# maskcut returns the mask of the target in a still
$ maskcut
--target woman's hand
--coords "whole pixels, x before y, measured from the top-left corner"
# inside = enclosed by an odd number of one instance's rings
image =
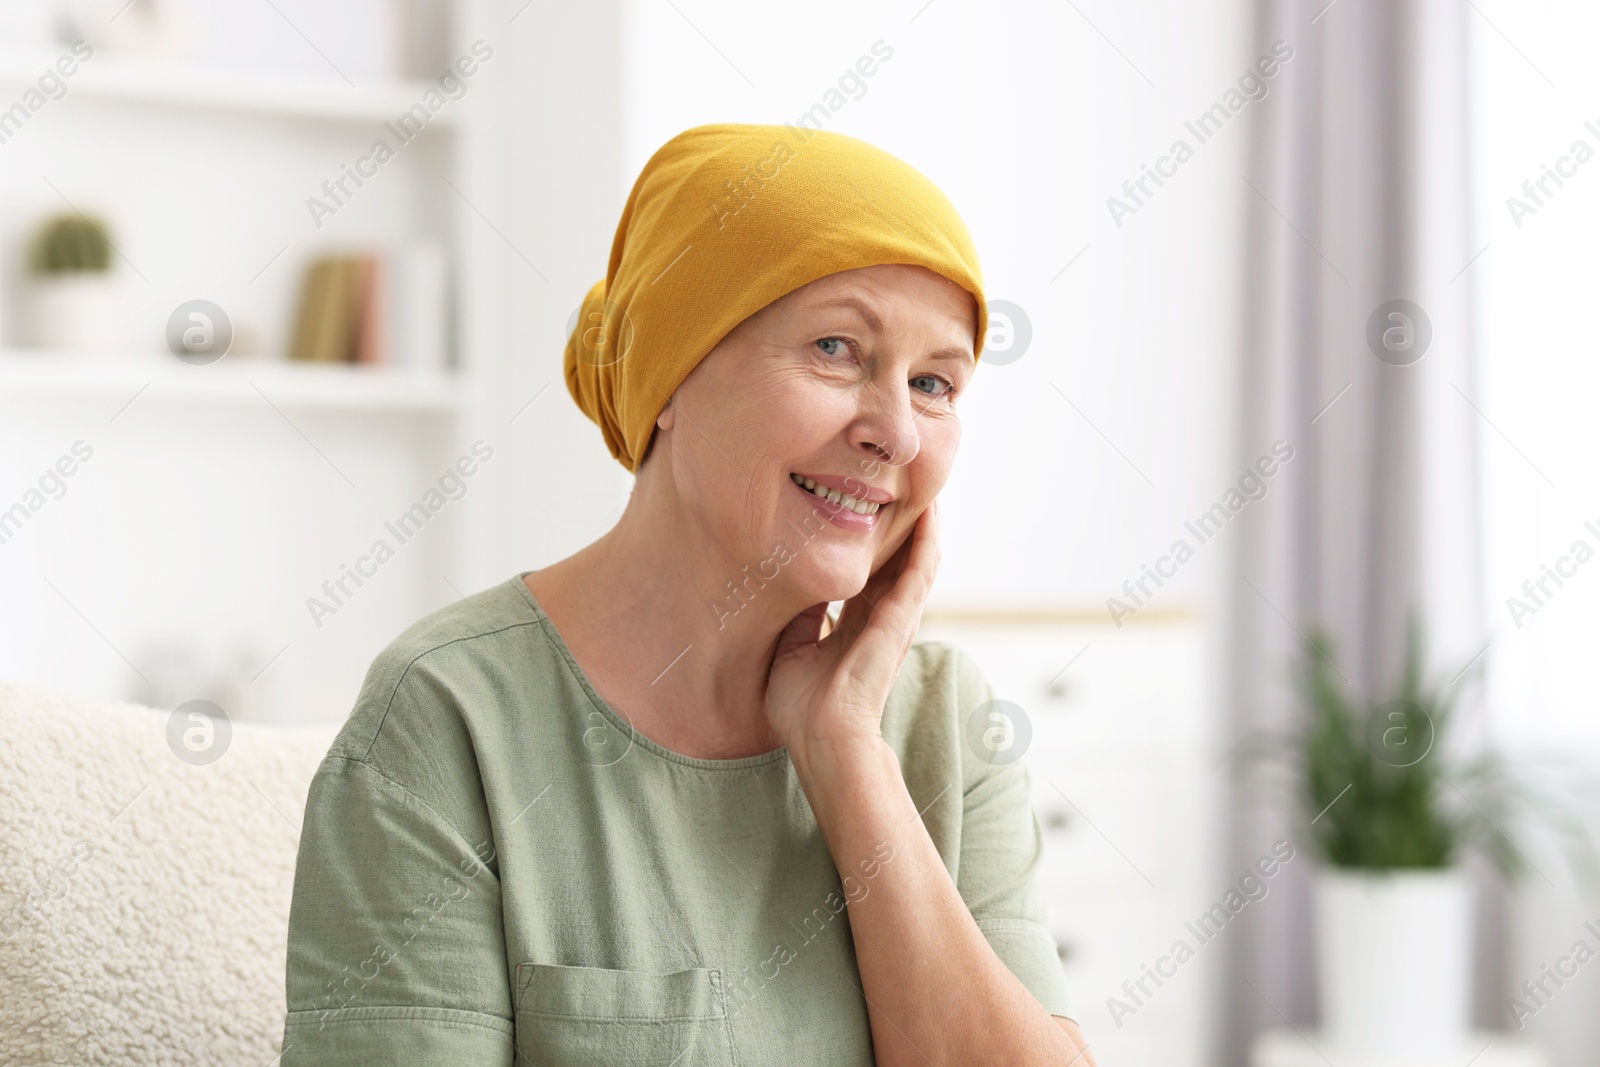
[[[938,565],[937,498],[918,518],[905,542],[873,573],[860,593],[846,601],[837,626],[819,640],[826,603],[811,606],[794,618],[781,634],[767,682],[765,709],[769,722],[789,750],[811,743],[881,739],[881,718],[885,702],[917,630]]]

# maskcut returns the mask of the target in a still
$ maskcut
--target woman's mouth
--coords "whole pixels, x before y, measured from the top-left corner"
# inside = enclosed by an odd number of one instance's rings
[[[838,490],[832,490],[818,484],[802,475],[790,473],[791,480],[818,498],[840,506],[861,515],[871,515],[876,513],[881,505],[866,501]]]
[[[866,501],[838,490],[831,490],[802,475],[792,473],[788,476],[795,487],[810,497],[814,508],[835,525],[845,529],[857,531],[869,531],[875,528],[880,510],[887,505]]]

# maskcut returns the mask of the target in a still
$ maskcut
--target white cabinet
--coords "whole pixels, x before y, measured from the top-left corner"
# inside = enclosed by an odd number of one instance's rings
[[[1032,779],[1035,808],[1046,842],[1042,880],[1075,1011],[1099,1063],[1121,1067],[1181,1067],[1202,1064],[1209,1043],[1210,995],[1223,955],[1216,943],[1202,943],[1188,927],[1227,891],[1225,874],[1208,868],[1219,851],[1216,816],[1226,773],[1213,749],[1215,731],[1208,728],[1201,627],[1184,614],[1118,628],[1087,613],[969,614],[928,610],[918,636],[957,644],[978,662],[996,698],[1016,704],[1032,732],[1023,759]],[[1171,951],[1182,938],[1193,952],[1180,964]]]

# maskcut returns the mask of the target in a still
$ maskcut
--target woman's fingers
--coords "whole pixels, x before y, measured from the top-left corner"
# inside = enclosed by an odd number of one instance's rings
[[[922,514],[893,584],[884,597],[878,600],[878,608],[867,625],[879,623],[896,639],[902,641],[902,650],[911,643],[920,624],[923,606],[932,588],[939,560],[937,517],[937,498]]]
[[[891,672],[896,672],[920,625],[922,608],[933,582],[939,558],[935,503],[921,514],[906,541],[869,581],[861,593],[846,602],[840,626],[852,657],[860,656],[873,663],[881,656]]]
[[[854,735],[881,717],[885,701],[914,638],[938,560],[935,512],[930,508],[919,515],[906,539],[869,579],[863,591],[847,600],[838,625],[825,639],[819,636],[827,603],[811,605],[791,620],[780,636],[767,691],[767,716],[788,745],[803,730],[819,736],[844,730]]]
[[[870,576],[861,591],[846,600],[842,609],[838,629],[842,643],[848,647],[858,637],[872,617],[876,605],[893,587],[899,577],[917,536],[917,528],[921,519],[921,515],[900,544]]]

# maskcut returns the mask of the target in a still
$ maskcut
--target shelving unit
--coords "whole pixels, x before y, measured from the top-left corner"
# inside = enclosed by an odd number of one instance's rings
[[[509,528],[496,478],[511,478],[516,431],[527,437],[532,418],[511,427],[501,388],[513,343],[509,279],[522,264],[504,234],[517,232],[506,179],[514,48],[506,14],[481,0],[442,0],[428,18],[431,56],[407,46],[402,77],[345,79],[290,53],[278,70],[219,64],[210,52],[191,66],[133,57],[99,45],[43,104],[9,125],[0,184],[0,364],[0,508],[35,498],[41,471],[78,438],[95,448],[86,472],[9,542],[0,591],[16,618],[46,617],[46,625],[7,630],[5,668],[17,675],[119,699],[142,699],[143,687],[180,690],[249,692],[261,718],[333,717],[347,712],[370,658],[409,621],[471,584],[481,560],[502,555]],[[325,254],[401,255],[425,244],[444,251],[449,337],[444,357],[413,364],[296,363],[286,359],[306,266]],[[113,234],[126,330],[104,348],[75,352],[27,347],[24,243],[44,217],[77,209],[106,219]],[[441,494],[449,506],[331,621],[312,622],[305,600],[385,531],[385,518]],[[176,359],[162,342],[168,317],[181,302],[200,298],[223,307],[235,327],[235,350],[210,365]],[[66,50],[54,45],[25,50],[0,39],[0,110],[25,97]],[[382,139],[397,150],[329,215],[308,214],[307,204]],[[440,75],[470,55],[478,66],[416,132],[400,138],[389,127],[438,88]],[[494,446],[496,460],[457,491],[440,482],[479,442]],[[326,40],[279,27],[288,49],[340,51]],[[381,333],[406,327],[387,307]],[[414,276],[385,296],[404,300]]]
[[[448,371],[349,365],[300,364],[258,357],[191,366],[165,354],[89,355],[13,348],[0,350],[0,392],[58,397],[131,396],[147,388],[151,396],[216,403],[261,402],[263,397],[278,405],[453,416],[460,410],[463,392],[455,375]]]
[[[264,393],[277,404],[453,418],[464,411],[470,366],[427,367],[309,365],[267,356],[232,357],[204,367],[189,366],[162,353],[72,353],[5,346],[8,338],[0,337],[0,392],[61,398],[113,396],[146,387],[167,399],[225,403],[259,400]],[[377,134],[419,102],[436,83],[420,76],[352,85],[336,75],[164,63],[118,55],[101,48],[63,80],[74,106],[129,108],[127,122],[138,124],[145,117],[182,120],[185,113],[236,116],[243,122],[286,120],[315,127],[371,127]],[[476,101],[460,101],[430,114],[423,135],[443,147],[432,167],[473,205],[488,197],[474,190],[484,163],[462,158],[468,151],[480,151],[487,138],[474,135],[474,124],[483,122]],[[440,205],[458,275],[455,280],[464,315],[483,314],[487,306],[470,277],[472,261],[462,223],[476,221],[475,208],[459,200]],[[0,98],[15,98],[36,87],[42,74],[54,69],[60,49],[8,49],[0,41]],[[450,3],[454,51],[465,45],[468,26],[484,25],[482,5],[469,0]],[[475,329],[463,323],[453,343],[459,352]]]
[[[99,48],[90,60],[78,60],[58,104],[53,98],[40,115],[62,106],[121,109],[130,125],[159,120],[166,130],[190,117],[237,117],[243,129],[255,121],[312,132],[349,128],[392,140],[392,124],[439,87],[434,80],[412,76],[352,85],[337,75],[168,63],[122,56]],[[259,398],[251,383],[270,384],[291,404],[329,408],[454,416],[462,411],[470,360],[443,367],[317,366],[254,354],[198,369],[158,354],[116,353],[79,354],[6,346],[13,338],[0,335],[0,389],[67,396],[112,393],[147,383],[172,397],[224,402]],[[442,221],[462,316],[484,315],[489,307],[471,276],[475,261],[468,246],[482,249],[462,228],[479,222],[477,204],[493,200],[476,177],[486,171],[480,100],[460,100],[428,114],[425,126],[413,134],[436,145],[424,168],[459,194],[430,213],[430,222]],[[0,41],[0,99],[10,99],[37,88],[40,76],[54,70],[61,50],[8,48]],[[463,50],[470,27],[485,25],[480,0],[447,0],[454,41],[445,49],[451,56]],[[456,327],[451,346],[459,354],[476,330],[467,322]],[[284,247],[304,255],[305,235],[293,234]],[[405,236],[404,222],[385,238]]]
[[[199,67],[183,68],[97,55],[80,66],[67,82],[69,94],[119,103],[157,105],[293,118],[351,122],[387,122],[415,104],[432,83],[420,80],[399,80],[387,85],[352,86],[338,79],[264,73],[235,73]],[[41,74],[51,68],[57,57],[51,54],[0,56],[0,93],[11,98],[36,84]],[[454,125],[455,117],[448,108],[430,117],[429,127]]]

